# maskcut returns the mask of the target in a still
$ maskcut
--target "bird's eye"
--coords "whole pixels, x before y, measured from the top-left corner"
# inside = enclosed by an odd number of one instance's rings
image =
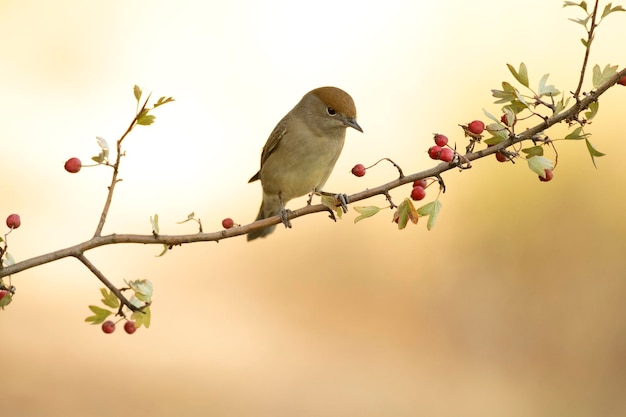
[[[334,116],[336,113],[335,109],[331,107],[327,107],[327,112],[330,116]]]

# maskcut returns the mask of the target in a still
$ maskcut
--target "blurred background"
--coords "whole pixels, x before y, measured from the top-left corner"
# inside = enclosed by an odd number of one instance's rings
[[[602,96],[599,115],[587,129],[595,146],[606,154],[594,169],[583,142],[558,142],[559,161],[553,182],[540,183],[524,162],[503,165],[491,157],[476,162],[470,171],[450,171],[444,176],[448,188],[436,228],[427,232],[424,221],[399,232],[388,210],[355,225],[353,209],[335,224],[322,213],[295,220],[293,230],[280,228],[268,238],[247,244],[244,237],[178,247],[159,259],[159,246],[119,245],[100,248],[86,254],[110,280],[122,286],[125,279],[149,279],[154,283],[153,325],[128,337],[120,328],[110,336],[82,321],[89,315],[88,304],[99,304],[101,283],[74,259],[66,259],[12,276],[17,292],[13,303],[0,314],[2,416],[106,416],[124,414],[160,416],[623,416],[626,412],[626,327],[624,319],[626,229],[623,167],[626,89],[618,86]],[[586,33],[567,18],[582,16],[577,8],[562,8],[562,2],[499,0],[432,2],[231,1],[227,2],[161,1],[4,0],[0,2],[0,162],[3,174],[0,218],[19,212],[23,226],[9,235],[9,252],[19,261],[85,241],[93,235],[104,201],[111,171],[101,166],[70,175],[62,167],[70,156],[87,160],[98,153],[96,135],[113,144],[126,128],[136,109],[131,87],[137,84],[155,97],[173,96],[177,101],[155,110],[156,124],[137,128],[127,140],[121,175],[104,233],[150,233],[149,216],[159,213],[162,234],[194,233],[194,223],[176,224],[194,211],[208,232],[219,230],[224,216],[244,225],[255,218],[261,198],[260,184],[246,182],[258,169],[261,148],[274,125],[308,90],[325,85],[340,86],[354,97],[364,134],[349,130],[344,150],[326,189],[349,194],[390,181],[397,173],[384,163],[360,179],[350,175],[351,166],[389,156],[409,174],[435,165],[426,154],[434,132],[444,133],[462,149],[467,144],[458,125],[500,111],[489,92],[504,80],[513,81],[505,65],[526,62],[534,86],[545,72],[560,91],[574,91],[584,51],[579,39]],[[613,14],[599,27],[589,64],[625,64],[626,14]],[[393,191],[397,203],[410,193],[409,186]],[[559,126],[548,133],[554,139],[565,136],[567,129]],[[289,203],[292,209],[306,204],[304,198]],[[386,205],[382,197],[363,204]],[[437,196],[429,187],[426,202]]]

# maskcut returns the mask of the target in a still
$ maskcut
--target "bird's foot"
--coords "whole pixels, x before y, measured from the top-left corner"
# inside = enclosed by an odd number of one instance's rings
[[[281,218],[282,223],[284,224],[285,228],[291,228],[292,226],[289,217],[293,212],[290,210],[283,207],[282,209],[281,207],[279,214]]]

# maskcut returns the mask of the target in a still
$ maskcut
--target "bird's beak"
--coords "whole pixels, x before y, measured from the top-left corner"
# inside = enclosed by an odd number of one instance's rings
[[[344,120],[344,124],[349,127],[351,127],[360,132],[363,133],[363,129],[362,129],[354,118],[347,118]]]

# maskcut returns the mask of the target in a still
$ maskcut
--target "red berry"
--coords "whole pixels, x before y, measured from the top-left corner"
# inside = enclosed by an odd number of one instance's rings
[[[440,146],[436,145],[434,146],[433,146],[428,149],[428,153],[431,159],[437,160],[440,158],[440,154],[442,150],[442,149]]]
[[[420,186],[414,186],[411,193],[411,197],[414,201],[418,201],[421,200],[425,197],[426,193],[424,188]]]
[[[70,173],[78,173],[80,170],[82,165],[80,159],[74,157],[69,159],[68,159],[65,164],[65,170]]]
[[[436,134],[434,137],[435,144],[441,147],[445,146],[448,142],[448,138],[444,135],[440,134]]]
[[[12,214],[7,217],[6,222],[7,227],[11,229],[15,229],[19,228],[21,224],[21,220],[19,215],[17,214]]]
[[[623,86],[626,86],[626,76],[623,76],[623,77],[619,79],[617,83]]]
[[[495,153],[496,159],[500,162],[504,162],[508,161],[508,159],[506,155],[501,152],[497,152]]]
[[[447,162],[451,162],[454,158],[454,152],[452,149],[448,148],[443,148],[440,153],[439,158],[442,161]]]
[[[413,187],[420,186],[425,189],[427,185],[427,183],[426,179],[421,179],[419,180],[415,180],[413,183]]]
[[[480,135],[484,130],[485,126],[483,122],[478,120],[474,120],[468,124],[468,130],[472,133],[478,135]]]
[[[102,331],[107,334],[113,333],[115,330],[115,323],[112,321],[108,320],[103,323],[102,324]]]
[[[354,166],[351,171],[354,176],[360,177],[364,176],[366,172],[366,169],[363,164],[358,164]]]
[[[545,169],[545,177],[539,176],[539,180],[543,182],[547,182],[552,180],[554,176],[554,175],[553,171],[549,169]]]
[[[0,290],[0,302],[8,293],[8,291],[6,290]]]
[[[132,321],[127,321],[124,325],[124,329],[127,334],[133,334],[136,330],[136,326],[134,322]]]
[[[509,125],[507,117],[507,115],[506,113],[502,115],[500,120],[504,125],[509,126],[515,125],[517,121],[517,117],[515,114],[513,121],[511,125]]]
[[[222,220],[222,225],[225,229],[229,229],[233,227],[234,225],[234,221],[230,218],[226,218]]]

